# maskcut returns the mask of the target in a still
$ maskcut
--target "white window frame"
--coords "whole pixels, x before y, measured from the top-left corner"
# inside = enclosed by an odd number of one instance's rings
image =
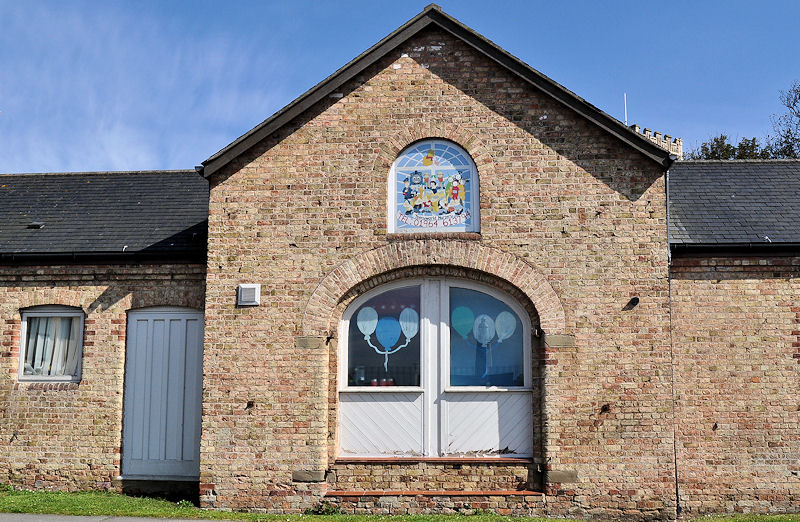
[[[85,313],[79,308],[55,305],[46,305],[28,308],[21,311],[20,345],[19,356],[18,381],[23,382],[80,382],[82,375],[82,369],[83,349],[85,332],[84,325]],[[27,375],[23,372],[26,358],[28,325],[28,320],[33,317],[79,317],[78,323],[80,333],[78,345],[78,360],[74,375],[53,376],[47,375]]]
[[[462,147],[456,143],[449,140],[428,138],[413,143],[404,148],[392,165],[390,169],[387,185],[387,204],[388,214],[387,229],[388,233],[418,233],[422,232],[447,233],[476,233],[480,232],[480,186],[478,169],[470,154]],[[469,160],[471,189],[469,202],[472,219],[471,226],[455,227],[434,227],[428,228],[418,227],[400,228],[396,227],[397,202],[396,175],[397,161],[410,149],[418,146],[422,143],[429,143],[433,146],[441,144],[457,149]]]
[[[532,381],[531,324],[527,311],[508,294],[485,285],[461,279],[445,277],[432,277],[403,280],[385,284],[370,290],[357,298],[346,308],[339,326],[338,369],[338,394],[375,394],[375,398],[388,393],[420,394],[423,399],[422,434],[423,447],[421,456],[454,458],[441,450],[447,447],[448,427],[447,409],[441,405],[446,401],[446,394],[461,393],[509,393],[520,392],[533,394]],[[449,291],[451,287],[463,288],[483,293],[504,303],[516,314],[522,324],[523,350],[523,386],[450,386],[450,360]],[[348,349],[350,323],[356,311],[366,302],[378,295],[391,290],[420,285],[420,386],[395,386],[381,387],[348,385],[349,356]],[[362,457],[383,457],[387,455],[343,455]],[[528,454],[513,454],[512,457],[524,458],[533,456]],[[336,449],[342,457],[341,448]],[[420,455],[409,455],[413,458]]]
[[[440,306],[440,317],[448,319],[441,322],[440,335],[442,379],[444,384],[444,392],[509,391],[532,391],[531,329],[529,317],[526,311],[517,303],[507,295],[490,287],[461,280],[444,278],[441,285]],[[451,287],[463,288],[480,292],[488,295],[509,306],[519,319],[523,328],[523,386],[450,386],[450,362],[449,291]]]
[[[424,363],[425,359],[423,347],[430,335],[428,324],[429,318],[423,315],[425,306],[423,302],[425,298],[421,287],[420,290],[420,386],[396,386],[384,387],[362,386],[348,386],[349,356],[348,344],[349,336],[349,326],[355,312],[365,303],[376,296],[389,291],[407,287],[422,286],[423,279],[411,279],[388,283],[372,289],[358,297],[354,302],[349,305],[343,316],[339,329],[339,365],[338,380],[340,392],[365,392],[380,393],[403,392],[415,392],[422,393],[424,389],[423,384],[426,380],[427,365]]]

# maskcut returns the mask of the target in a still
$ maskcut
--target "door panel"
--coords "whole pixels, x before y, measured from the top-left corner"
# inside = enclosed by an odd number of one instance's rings
[[[196,479],[199,475],[199,440],[201,416],[203,316],[201,312],[160,309],[130,312],[128,318],[123,428],[123,448],[122,473],[125,478],[171,479]]]
[[[531,420],[532,398],[530,391],[506,391],[502,392],[471,392],[445,393],[447,445],[444,453],[450,455],[476,456],[527,456],[533,453],[533,432]]]
[[[422,392],[396,392],[386,393],[354,392],[340,394],[340,451],[342,456],[367,456],[422,455],[423,450],[422,429],[422,413],[423,407]]]

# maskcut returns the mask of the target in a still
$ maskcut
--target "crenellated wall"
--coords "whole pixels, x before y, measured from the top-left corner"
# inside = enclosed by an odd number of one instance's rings
[[[641,129],[639,125],[634,124],[629,127],[632,131],[645,137],[662,148],[677,156],[677,159],[683,159],[683,151],[682,138],[674,138],[669,135],[662,135],[662,133],[658,131],[653,131],[648,128]]]

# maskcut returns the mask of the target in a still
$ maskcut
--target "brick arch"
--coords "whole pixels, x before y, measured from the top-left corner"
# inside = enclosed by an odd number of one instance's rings
[[[475,270],[487,273],[506,281],[526,295],[536,308],[542,329],[549,334],[562,334],[566,331],[564,310],[556,293],[545,277],[520,257],[473,241],[430,239],[418,239],[393,242],[381,247],[361,253],[345,261],[324,277],[307,302],[302,321],[302,336],[326,336],[335,331],[338,320],[335,313],[343,297],[355,286],[366,280],[394,270],[425,265],[444,265]]]
[[[18,303],[19,309],[23,309],[38,306],[66,306],[79,308],[86,312],[87,305],[85,293],[79,289],[77,290],[56,286],[48,288],[38,288],[34,291],[25,292],[20,295]]]

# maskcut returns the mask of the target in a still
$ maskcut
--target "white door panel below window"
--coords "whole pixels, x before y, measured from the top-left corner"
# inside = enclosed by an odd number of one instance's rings
[[[353,392],[340,394],[340,430],[339,439],[340,455],[350,457],[375,456],[422,455],[423,450],[422,433],[422,420],[423,408],[422,393],[416,392],[386,393]]]
[[[533,454],[533,433],[531,420],[532,404],[532,394],[528,391],[503,391],[505,392],[445,393],[447,445],[442,454],[453,455],[487,457],[496,456],[529,456]]]

